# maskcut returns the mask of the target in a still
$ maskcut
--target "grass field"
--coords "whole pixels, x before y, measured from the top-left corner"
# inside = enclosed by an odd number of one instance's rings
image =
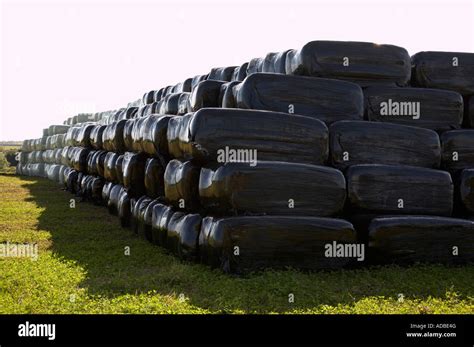
[[[395,266],[306,274],[291,270],[277,272],[269,271],[244,278],[233,277],[202,265],[182,262],[164,250],[134,236],[130,230],[119,228],[117,217],[110,216],[104,208],[78,202],[73,210],[69,205],[72,195],[59,189],[57,185],[45,179],[25,178],[4,174],[0,176],[0,242],[21,243],[38,243],[40,256],[36,261],[25,258],[0,258],[0,313],[357,313],[474,313],[474,266],[448,267],[437,265],[417,265],[407,268]],[[288,301],[289,294],[294,294],[294,304]],[[130,255],[125,255],[125,247],[130,247]]]

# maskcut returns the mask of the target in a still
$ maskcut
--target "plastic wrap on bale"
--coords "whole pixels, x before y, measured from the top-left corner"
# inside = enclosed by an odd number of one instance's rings
[[[208,75],[207,80],[229,81],[231,82],[234,71],[237,67],[238,66],[231,66],[229,67],[224,67],[212,68],[209,74]]]
[[[452,218],[429,216],[405,216],[401,217],[375,218],[369,226],[369,248],[378,261],[404,263],[425,262],[449,264],[456,263],[461,263],[474,260],[474,221]]]
[[[305,270],[332,269],[345,267],[350,264],[352,259],[348,257],[329,257],[327,252],[328,246],[335,242],[342,246],[347,244],[356,245],[357,240],[353,226],[347,221],[340,219],[313,217],[267,216],[242,216],[203,221],[203,227],[208,228],[206,246],[201,249],[201,237],[199,252],[207,252],[205,258],[208,264],[221,267],[224,271],[234,273],[244,273],[259,270],[264,268],[285,269],[289,267]]]
[[[474,215],[474,168],[472,169],[466,169],[461,172],[460,176],[459,191],[459,195],[463,205],[470,215]]]
[[[232,77],[232,81],[243,81],[247,75],[247,71],[248,63],[245,63],[235,68]]]
[[[183,163],[173,158],[167,165],[164,175],[164,185],[165,195],[167,202],[177,208],[189,210],[194,210],[199,208],[199,193],[198,188],[200,168],[194,165],[189,161]]]
[[[113,152],[107,152],[107,153],[104,160],[104,177],[107,181],[115,183],[118,183],[118,179],[116,167],[116,162],[119,156],[117,153]]]
[[[255,160],[281,161],[320,164],[324,164],[328,157],[328,129],[324,123],[314,118],[267,111],[231,109],[206,108],[172,121],[168,129],[168,137],[170,152],[174,157],[186,160],[193,160],[200,163],[214,166],[219,165],[219,159],[225,152],[246,153],[255,153]]]
[[[417,167],[370,164],[363,164],[349,167],[346,172],[348,201],[350,205],[352,213],[408,214],[423,214],[428,215],[451,216],[453,208],[453,183],[449,173],[443,171]]]
[[[148,158],[145,153],[138,153],[126,152],[123,159],[123,182],[124,186],[127,190],[131,196],[138,197],[143,195],[146,193],[145,186],[145,169],[146,161]]]
[[[286,74],[286,59],[289,52],[294,51],[290,49],[282,52],[272,53],[268,53],[265,57],[263,62],[262,71],[266,73],[271,73]]]
[[[99,150],[103,149],[103,144],[102,140],[103,132],[105,131],[106,127],[105,125],[95,125],[93,129],[91,130],[90,135],[90,143],[93,148]]]
[[[123,186],[119,184],[115,184],[110,188],[107,206],[109,213],[113,215],[118,215],[118,204],[120,197],[121,193],[125,190]]]
[[[108,125],[107,126],[103,133],[103,148],[108,151],[114,151],[112,152],[122,153],[126,151],[123,133],[124,133],[124,128],[127,121],[126,119],[123,119]]]
[[[365,42],[321,41],[313,41],[306,44],[299,50],[291,50],[286,57],[286,73],[292,75],[302,75],[337,79],[354,82],[364,87],[372,85],[381,85],[405,86],[410,82],[411,70],[411,59],[406,49],[398,46]]]
[[[412,85],[428,88],[444,89],[456,91],[466,96],[474,95],[474,53],[454,52],[442,52],[426,51],[415,54],[411,59],[413,68],[412,77]]]
[[[394,123],[425,128],[435,130],[440,132],[460,128],[463,121],[463,97],[458,93],[453,91],[421,88],[374,87],[370,87],[364,90],[366,109],[366,116],[369,121]]]
[[[159,203],[164,202],[160,199],[155,199],[150,202],[150,203],[146,205],[146,207],[139,215],[139,235],[144,238],[150,242],[154,241],[153,240],[152,233],[152,214],[154,206]]]
[[[220,89],[223,83],[227,83],[224,81],[206,80],[199,83],[193,90],[190,97],[189,102],[189,107],[188,112],[194,112],[202,108],[209,107],[220,107],[219,103]]]
[[[251,166],[247,163],[226,163],[214,171],[205,168],[201,169],[199,184],[199,194],[202,205],[209,211],[224,213],[284,215],[329,216],[340,213],[344,205],[346,194],[346,183],[343,175],[339,170],[328,167],[296,163],[259,161],[257,166]]]
[[[166,135],[169,121],[172,116],[166,115],[151,115],[146,118],[141,124],[140,130],[141,134],[139,140],[141,140],[141,150],[151,156],[157,157],[162,156],[168,156],[168,144]]]
[[[137,199],[133,204],[131,201],[131,216],[130,221],[132,231],[136,234],[139,234],[140,228],[140,214],[145,212],[147,206],[152,200],[152,199],[146,196],[141,196],[141,197]]]
[[[234,88],[237,107],[247,109],[267,110],[308,116],[319,119],[327,123],[331,123],[340,120],[362,120],[364,111],[364,101],[362,89],[356,84],[349,82],[320,78],[263,73],[256,73],[247,77],[241,84]]]
[[[144,184],[146,192],[146,195],[152,198],[156,198],[160,196],[164,196],[164,173],[166,168],[166,164],[163,160],[152,158],[146,160],[144,179]]]
[[[441,149],[439,137],[435,131],[409,126],[395,124],[360,121],[339,121],[331,125],[329,130],[330,136],[329,142],[331,163],[336,168],[343,170],[352,165],[363,164],[379,164],[416,166],[430,168],[439,168],[441,158]]]
[[[191,260],[196,260],[198,256],[198,241],[202,217],[198,214],[187,214],[180,212],[176,212],[171,217],[168,224],[167,241],[167,247],[182,259]]]
[[[130,226],[131,210],[130,198],[129,198],[127,190],[123,190],[120,195],[119,198],[117,207],[120,224],[122,227],[126,227]]]
[[[474,129],[462,129],[458,130],[455,130],[444,132],[440,137],[442,149],[441,160],[442,158],[442,168],[453,173],[463,169],[474,168]]]
[[[167,247],[167,236],[168,224],[171,217],[175,212],[172,207],[161,203],[158,203],[153,206],[152,217],[152,242],[163,247]]]

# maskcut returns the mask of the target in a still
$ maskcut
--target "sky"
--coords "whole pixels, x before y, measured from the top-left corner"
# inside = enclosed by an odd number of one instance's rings
[[[195,75],[208,73],[212,67],[239,65],[255,57],[262,57],[267,53],[300,47],[313,40],[363,41],[402,46],[412,55],[419,51],[428,50],[474,52],[474,0],[376,0],[372,1],[344,0],[311,1],[307,0],[174,0],[170,1],[132,0],[16,0],[0,0],[0,66],[0,141],[40,137],[43,129],[52,124],[61,124],[68,117],[83,112],[96,112],[119,108],[141,97],[145,92],[180,82]]]

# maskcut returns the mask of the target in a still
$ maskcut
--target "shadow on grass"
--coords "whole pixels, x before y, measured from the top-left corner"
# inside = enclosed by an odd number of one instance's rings
[[[349,305],[369,297],[389,297],[396,301],[400,293],[406,298],[425,299],[429,297],[446,299],[446,292],[455,293],[460,300],[473,295],[474,266],[448,267],[437,265],[419,265],[403,268],[397,266],[375,267],[363,269],[312,273],[303,273],[296,271],[268,271],[242,278],[227,275],[203,265],[183,262],[171,255],[165,250],[137,237],[128,229],[120,228],[117,217],[108,214],[106,208],[83,202],[77,202],[75,208],[70,208],[70,201],[74,196],[61,190],[58,185],[45,179],[27,179],[29,183],[24,185],[32,195],[31,200],[44,209],[38,220],[38,228],[49,231],[52,236],[52,250],[56,255],[74,261],[86,270],[88,278],[80,285],[88,289],[90,294],[98,294],[110,297],[126,293],[133,294],[152,291],[165,295],[178,296],[183,293],[191,305],[217,312],[282,312],[295,309],[304,310],[316,309],[322,305]],[[288,303],[289,293],[294,295],[295,303]],[[130,255],[125,255],[125,248],[130,246]]]

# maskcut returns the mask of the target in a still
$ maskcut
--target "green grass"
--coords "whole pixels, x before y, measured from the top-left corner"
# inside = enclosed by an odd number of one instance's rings
[[[11,174],[15,173],[16,168],[11,166],[10,165],[4,156],[8,153],[13,153],[17,152],[20,148],[20,146],[10,145],[0,145],[0,174]]]
[[[110,216],[104,208],[87,203],[77,203],[75,209],[69,208],[70,194],[60,190],[56,184],[44,179],[22,178],[11,175],[0,175],[0,242],[36,242],[39,246],[39,259],[0,258],[0,313],[357,313],[474,313],[474,266],[450,267],[438,265],[416,265],[406,268],[391,266],[352,270],[313,273],[309,274],[295,271],[268,271],[243,278],[230,276],[202,265],[183,262],[163,250],[133,235],[130,230],[120,228],[116,217]],[[289,293],[294,294],[294,303],[287,302]],[[127,245],[132,253],[128,256],[123,253]],[[403,294],[403,301],[398,301],[398,294]]]

